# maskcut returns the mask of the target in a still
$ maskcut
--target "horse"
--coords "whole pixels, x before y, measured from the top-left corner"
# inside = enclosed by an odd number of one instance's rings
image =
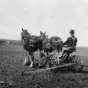
[[[46,37],[45,33],[41,32],[40,31],[40,36],[31,35],[27,30],[22,28],[21,37],[21,39],[23,44],[23,48],[28,52],[31,57],[32,60],[31,60],[33,64],[34,59],[33,54],[35,51],[40,50],[41,51],[42,50],[43,42],[42,42]]]

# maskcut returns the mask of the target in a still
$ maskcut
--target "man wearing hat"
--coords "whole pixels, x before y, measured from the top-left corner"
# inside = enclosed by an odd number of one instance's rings
[[[67,38],[67,40],[64,42],[63,47],[65,47],[65,50],[63,52],[62,56],[64,56],[65,53],[67,56],[65,57],[65,60],[67,60],[70,54],[73,53],[74,51],[76,51],[76,45],[77,45],[77,38],[75,37],[75,31],[72,28],[69,33],[70,33],[70,37]],[[63,48],[64,49],[64,48]]]

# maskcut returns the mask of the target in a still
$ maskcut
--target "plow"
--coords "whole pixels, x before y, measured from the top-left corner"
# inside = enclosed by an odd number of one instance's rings
[[[34,68],[31,70],[22,72],[22,74],[20,75],[24,76],[28,76],[38,73],[49,72],[53,73],[52,72],[56,73],[59,72],[67,72],[80,73],[88,73],[88,70],[84,69],[87,68],[88,68],[88,65],[84,65],[84,64],[79,62],[79,59],[77,63],[77,58],[76,61],[74,61],[66,63],[61,63],[57,65],[53,66],[48,67],[50,66],[46,67],[48,66],[45,67],[37,68],[38,69]],[[81,59],[79,58],[81,62],[82,58]],[[76,54],[75,57],[77,57]],[[73,57],[74,57],[74,56],[73,55]],[[78,55],[78,57],[79,57],[79,56]],[[80,57],[81,57],[81,56],[80,55]]]

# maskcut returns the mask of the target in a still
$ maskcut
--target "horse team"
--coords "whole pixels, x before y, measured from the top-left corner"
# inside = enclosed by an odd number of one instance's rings
[[[21,39],[23,44],[23,48],[27,51],[27,55],[24,62],[24,65],[29,65],[30,67],[34,67],[39,66],[37,67],[48,66],[53,66],[59,64],[61,59],[63,58],[61,58],[62,54],[63,42],[61,38],[57,36],[53,36],[50,38],[48,38],[47,34],[46,36],[46,32],[42,33],[44,32],[40,31],[40,35],[39,36],[31,35],[27,30],[22,28]],[[79,63],[80,61],[80,59],[73,56],[71,59],[74,63],[74,60],[79,61],[75,63]],[[77,59],[72,59],[72,58],[76,58]],[[36,65],[35,63],[36,61]]]

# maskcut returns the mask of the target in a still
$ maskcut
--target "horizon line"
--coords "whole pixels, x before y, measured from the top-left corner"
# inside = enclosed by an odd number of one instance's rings
[[[21,41],[21,39],[12,39],[0,38],[0,40],[4,40],[11,41]],[[84,47],[84,48],[88,47],[88,46],[81,45],[77,45],[77,47]]]

